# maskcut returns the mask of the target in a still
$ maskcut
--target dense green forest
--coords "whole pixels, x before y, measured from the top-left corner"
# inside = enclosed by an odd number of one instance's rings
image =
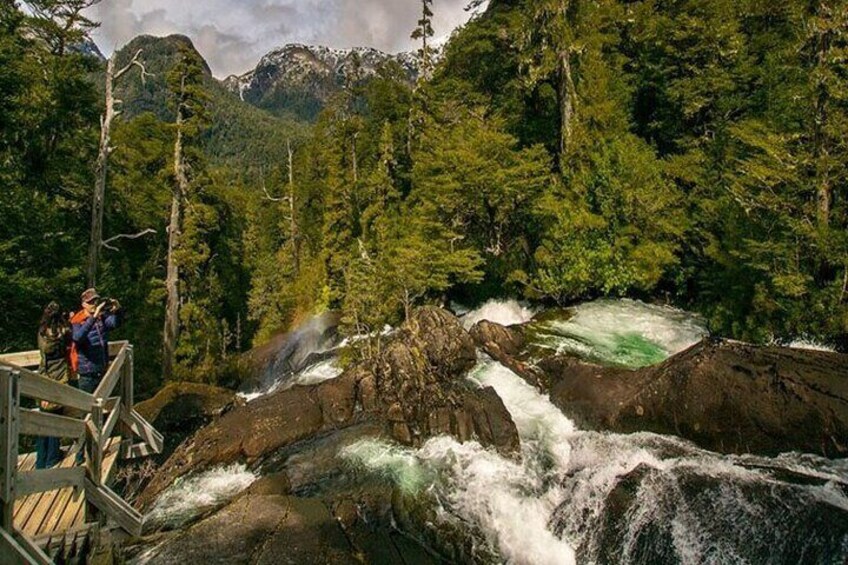
[[[822,0],[492,0],[487,10],[455,33],[438,60],[429,49],[431,0],[413,36],[422,42],[422,78],[413,85],[393,63],[341,89],[312,123],[294,122],[253,107],[224,90],[186,38],[138,38],[115,55],[119,67],[140,50],[148,76],[130,70],[115,87],[124,111],[115,121],[104,214],[104,239],[154,229],[156,234],[114,241],[103,249],[97,288],[122,300],[128,317],[121,335],[135,342],[147,391],[160,385],[169,264],[179,269],[178,335],[172,379],[215,380],[218,362],[322,310],[341,309],[345,331],[365,334],[399,322],[413,305],[452,299],[467,303],[508,296],[565,304],[602,296],[626,296],[665,301],[703,313],[714,333],[757,342],[805,336],[845,346],[848,325],[848,5]],[[53,298],[73,308],[86,282],[87,248],[103,98],[104,63],[75,49],[95,23],[69,18],[74,1],[37,0],[26,13],[6,1],[0,7],[0,250],[0,350],[30,349],[41,308]],[[168,225],[175,205],[181,213],[179,243],[170,252]],[[184,144],[183,169],[174,165],[176,137]]]

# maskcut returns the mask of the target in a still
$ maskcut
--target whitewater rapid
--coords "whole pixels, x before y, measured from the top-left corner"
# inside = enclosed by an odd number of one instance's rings
[[[437,499],[436,521],[467,533],[480,561],[496,560],[514,564],[631,563],[675,562],[684,564],[786,562],[822,561],[820,547],[838,564],[848,555],[848,461],[833,461],[806,454],[785,454],[778,457],[727,456],[705,451],[680,438],[649,433],[615,434],[581,430],[544,395],[502,365],[482,355],[467,378],[469,387],[494,387],[514,420],[520,437],[521,455],[510,459],[475,442],[460,443],[450,437],[432,438],[416,450],[383,440],[361,440],[340,450],[339,455],[352,469],[384,479],[408,495],[426,494]],[[484,319],[506,324],[529,322],[537,346],[614,365],[636,367],[662,360],[693,345],[708,334],[699,318],[679,310],[627,300],[605,300],[582,305],[562,315],[544,317],[515,301],[489,303],[462,316],[466,326]],[[154,508],[153,519],[170,527],[178,527],[250,486],[257,476],[242,466],[231,466],[186,479],[165,492]],[[330,357],[285,378],[285,386],[316,383],[339,375],[336,358]]]

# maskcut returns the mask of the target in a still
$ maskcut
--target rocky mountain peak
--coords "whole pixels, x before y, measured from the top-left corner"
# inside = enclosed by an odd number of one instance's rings
[[[419,61],[414,53],[388,54],[373,48],[365,47],[342,49],[293,43],[274,50],[262,57],[254,69],[242,75],[233,75],[224,79],[223,85],[243,100],[278,114],[289,113],[307,119],[313,118],[331,95],[342,89],[348,84],[360,82],[376,75],[382,66],[392,62],[396,63],[412,83],[418,78]]]

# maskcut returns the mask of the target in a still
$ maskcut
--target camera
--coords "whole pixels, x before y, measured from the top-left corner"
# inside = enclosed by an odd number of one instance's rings
[[[102,310],[103,314],[109,314],[114,313],[120,309],[120,303],[116,299],[110,298],[103,298],[98,301],[98,306],[103,305]]]

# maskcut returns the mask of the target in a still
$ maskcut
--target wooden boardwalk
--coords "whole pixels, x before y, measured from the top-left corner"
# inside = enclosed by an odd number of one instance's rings
[[[39,360],[38,351],[0,355],[0,564],[49,565],[55,548],[61,557],[66,547],[92,546],[91,533],[117,527],[132,535],[141,535],[144,517],[109,487],[119,461],[161,453],[164,438],[134,410],[132,346],[127,341],[110,344],[110,364],[95,391],[88,393],[54,381],[33,371]],[[34,453],[18,454],[19,436],[42,436],[64,438],[73,444],[60,464],[51,469],[36,470]],[[66,416],[21,407],[21,398],[53,403],[65,407]],[[84,464],[76,465],[76,453],[84,452]]]
[[[68,487],[60,489],[31,494],[15,501],[14,510],[14,525],[16,530],[23,533],[40,545],[48,545],[53,538],[64,536],[68,532],[80,532],[86,530],[90,524],[87,520],[85,499],[83,489]],[[102,468],[102,481],[105,485],[110,483],[116,468],[120,444],[120,437],[111,438],[105,450]],[[18,457],[18,473],[35,470],[35,452]],[[75,455],[69,455],[57,467],[62,468],[74,467]]]

